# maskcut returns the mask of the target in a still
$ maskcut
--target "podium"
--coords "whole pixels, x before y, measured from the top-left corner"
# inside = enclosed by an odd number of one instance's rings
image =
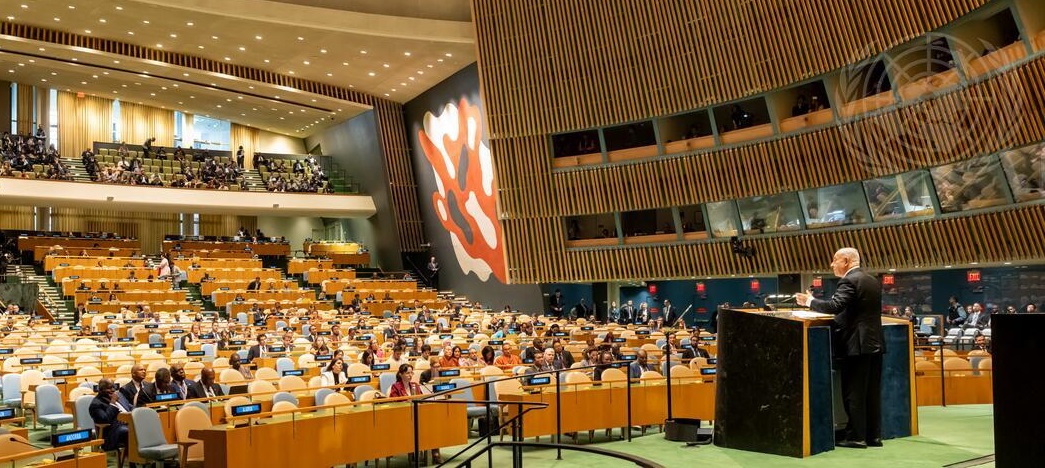
[[[834,449],[836,428],[844,428],[845,418],[837,372],[833,371],[831,316],[804,310],[765,312],[760,310],[724,309],[719,312],[717,382],[714,443],[720,447],[795,457],[806,457]],[[889,439],[917,434],[917,412],[914,392],[913,331],[909,321],[882,317],[887,352],[883,357],[882,386],[882,439]]]

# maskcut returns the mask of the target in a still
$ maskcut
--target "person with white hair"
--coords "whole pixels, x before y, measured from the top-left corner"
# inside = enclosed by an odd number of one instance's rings
[[[834,274],[840,278],[836,291],[830,299],[815,299],[809,291],[797,295],[798,303],[818,312],[834,315],[836,334],[844,353],[840,362],[840,369],[845,410],[849,418],[846,428],[846,438],[837,444],[843,447],[856,448],[881,447],[881,389],[882,355],[885,351],[885,346],[881,320],[882,301],[881,288],[878,280],[861,269],[859,252],[855,248],[847,247],[838,250],[834,255],[831,265]]]

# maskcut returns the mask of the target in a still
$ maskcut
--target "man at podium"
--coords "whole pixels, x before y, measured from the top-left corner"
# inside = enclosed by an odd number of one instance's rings
[[[815,311],[835,315],[834,321],[838,332],[835,337],[841,341],[836,348],[841,353],[840,370],[845,409],[848,417],[845,439],[837,443],[838,446],[853,448],[881,447],[881,393],[882,355],[885,351],[881,317],[881,290],[877,279],[861,270],[859,252],[853,248],[847,247],[838,250],[834,255],[831,265],[834,274],[841,278],[833,296],[825,300],[814,298],[809,291],[797,294],[797,302]]]

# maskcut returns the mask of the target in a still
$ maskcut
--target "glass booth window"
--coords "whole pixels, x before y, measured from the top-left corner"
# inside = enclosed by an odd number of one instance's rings
[[[708,223],[711,229],[712,235],[719,238],[736,236],[738,234],[737,219],[737,209],[736,204],[732,201],[722,201],[707,204]]]
[[[907,217],[914,217],[929,216],[935,213],[930,193],[928,172],[916,171],[893,176],[867,181],[864,184],[874,221],[879,221]]]
[[[753,235],[801,229],[801,210],[794,192],[767,196],[746,198],[738,201],[741,220],[745,234]]]
[[[859,182],[800,191],[801,205],[804,211],[807,227],[813,229],[833,226],[859,224],[867,223],[870,217],[866,199],[862,188]]]
[[[231,123],[226,120],[221,120],[198,115],[193,115],[193,129],[195,133],[192,143],[192,147],[197,149],[220,150],[229,150],[231,137]]]
[[[574,216],[566,218],[566,231],[568,240],[577,240],[610,238],[616,238],[617,234],[614,215],[610,213],[590,215]]]
[[[644,210],[621,212],[621,225],[624,237],[628,237],[669,234],[675,234],[676,232],[673,215],[671,209],[658,209],[654,210]]]
[[[1014,197],[1017,202],[1023,202],[1045,198],[1045,142],[1017,149],[1002,154],[1001,158]]]
[[[689,206],[683,206],[679,207],[679,214],[683,233],[700,232],[706,232],[707,228],[703,214],[699,205],[691,205]]]
[[[990,207],[1009,203],[1004,186],[1004,179],[998,160],[990,157],[983,157],[934,168],[931,172],[939,200],[941,212],[946,213]]]

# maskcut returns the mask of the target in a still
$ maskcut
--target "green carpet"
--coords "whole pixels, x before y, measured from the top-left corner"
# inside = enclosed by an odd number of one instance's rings
[[[919,409],[920,435],[908,438],[884,441],[884,448],[854,449],[838,449],[804,459],[800,459],[720,448],[712,445],[686,448],[682,444],[665,441],[661,433],[652,433],[642,437],[634,437],[632,442],[621,441],[598,443],[598,447],[637,455],[667,466],[760,467],[939,467],[991,454],[994,450],[992,406],[988,405],[968,405],[947,407],[924,407]],[[555,451],[535,449],[526,451],[523,459],[525,467],[592,467],[629,466],[623,461],[579,452],[564,452],[562,461],[555,461]],[[495,448],[494,467],[511,466],[510,450]],[[445,458],[454,453],[448,449],[443,451]],[[486,457],[481,457],[481,464],[486,467]],[[404,459],[402,465],[393,461],[393,466],[406,466]],[[587,441],[586,435],[581,436],[582,443]],[[992,467],[994,462],[979,466]]]

